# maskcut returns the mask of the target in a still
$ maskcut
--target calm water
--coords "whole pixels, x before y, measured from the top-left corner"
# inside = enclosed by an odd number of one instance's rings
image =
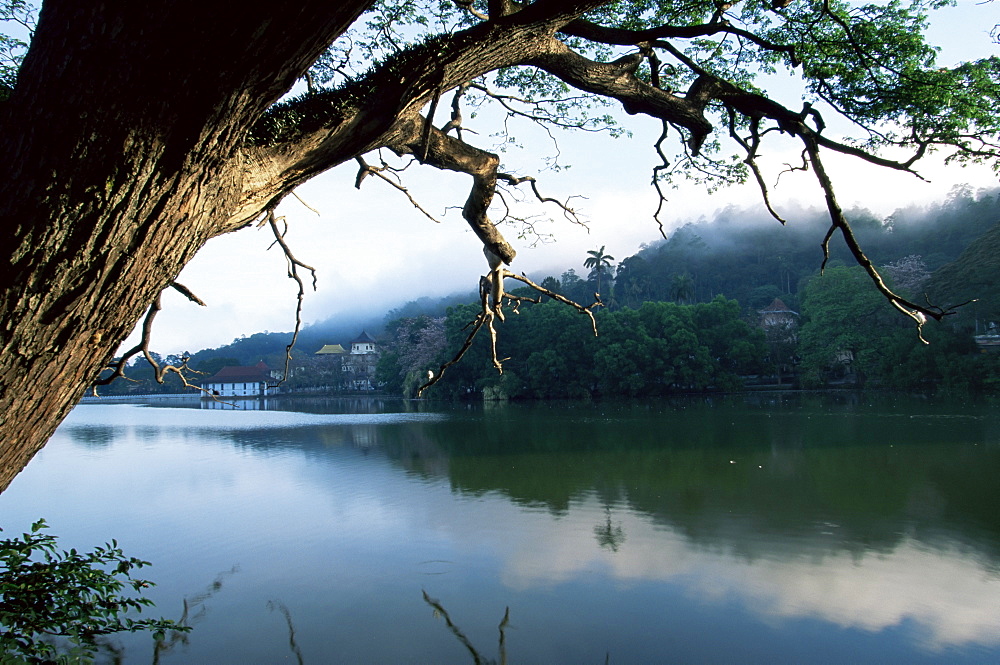
[[[116,537],[127,553],[150,560],[157,613],[193,624],[193,632],[155,652],[149,635],[119,639],[127,663],[471,663],[481,661],[524,663],[1000,663],[1000,418],[992,407],[837,396],[755,396],[632,404],[508,405],[451,410],[396,402],[270,403],[269,410],[239,411],[128,405],[81,405],[0,499],[0,526],[16,534],[43,516],[66,545],[88,548]]]

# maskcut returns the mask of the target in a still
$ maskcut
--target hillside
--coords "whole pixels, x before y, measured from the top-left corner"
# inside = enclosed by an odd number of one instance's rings
[[[1000,222],[988,232],[976,240],[954,261],[943,266],[933,273],[926,289],[931,302],[941,305],[955,304],[975,300],[959,310],[956,319],[973,324],[978,322],[980,329],[988,322],[1000,320],[1000,237]]]

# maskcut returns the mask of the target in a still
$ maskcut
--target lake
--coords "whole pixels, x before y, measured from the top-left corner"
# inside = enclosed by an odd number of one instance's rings
[[[115,638],[126,663],[595,663],[1000,663],[1000,421],[995,406],[844,394],[760,394],[624,403],[563,403],[444,406],[418,402],[363,400],[270,401],[256,410],[115,404],[80,405],[0,499],[0,527],[15,535],[43,516],[64,547],[91,548],[115,537],[127,554],[154,562],[140,574],[154,581],[155,614],[189,622],[191,634],[170,636],[156,651],[149,635]]]

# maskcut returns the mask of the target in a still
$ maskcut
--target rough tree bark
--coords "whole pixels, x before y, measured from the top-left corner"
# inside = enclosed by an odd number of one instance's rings
[[[60,0],[45,3],[14,97],[0,107],[0,216],[4,265],[0,282],[0,489],[4,488],[44,443],[152,301],[208,239],[242,223],[232,218],[253,186],[253,166],[240,167],[243,136],[268,106],[287,91],[324,48],[353,22],[370,0],[305,0],[293,4],[273,3],[245,11],[234,10],[231,3],[208,0],[92,3]]]

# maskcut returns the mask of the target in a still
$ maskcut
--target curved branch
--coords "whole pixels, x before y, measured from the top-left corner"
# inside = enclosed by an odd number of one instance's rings
[[[691,39],[722,34],[739,36],[767,50],[786,54],[793,67],[799,65],[794,46],[779,44],[770,41],[743,29],[735,27],[724,21],[688,26],[673,26],[667,25],[641,30],[634,30],[605,27],[583,19],[578,19],[571,22],[558,31],[563,34],[582,38],[603,44],[624,46],[641,44],[664,39]]]
[[[398,122],[419,117],[420,109],[440,95],[496,69],[524,64],[527,59],[552,47],[557,29],[588,11],[605,4],[607,0],[538,0],[526,5],[504,1],[496,3],[501,15],[456,33],[439,36],[404,51],[373,68],[368,74],[338,89],[302,96],[272,107],[251,132],[249,143],[234,159],[235,181],[244,183],[243,204],[217,226],[215,234],[232,231],[256,220],[291,190],[321,172],[396,141]]]
[[[526,182],[530,183],[531,188],[537,200],[542,203],[552,203],[562,209],[564,216],[570,221],[579,225],[584,225],[577,213],[573,208],[569,207],[568,202],[564,203],[554,198],[542,195],[538,188],[537,179],[532,176],[525,176],[517,177],[504,173],[498,173],[497,178],[514,187]]]
[[[498,175],[499,159],[496,155],[470,145],[432,127],[424,145],[421,133],[425,125],[418,119],[399,122],[394,139],[387,143],[387,147],[400,155],[414,155],[423,163],[442,169],[469,174],[473,179],[473,185],[462,211],[463,217],[486,247],[509,266],[517,253],[497,229],[488,216],[488,209],[495,195]]]
[[[768,189],[756,160],[757,152],[760,144],[759,119],[752,119],[750,124],[751,134],[749,143],[739,135],[736,129],[736,114],[732,108],[728,108],[730,117],[729,130],[730,135],[746,152],[744,163],[751,169],[760,190],[765,207],[771,216],[784,226],[787,222],[773,209]]]
[[[173,288],[184,296],[190,301],[201,306],[207,306],[205,302],[204,302],[189,289],[185,286],[177,282],[171,282],[169,286]]]
[[[289,376],[289,369],[292,358],[291,353],[296,343],[302,324],[302,319],[301,315],[305,292],[305,285],[297,270],[301,267],[311,272],[312,278],[312,286],[315,292],[317,284],[317,275],[315,269],[297,259],[285,241],[284,236],[287,231],[287,223],[284,230],[279,230],[277,224],[279,220],[284,222],[284,218],[276,218],[272,209],[267,212],[267,221],[275,238],[275,242],[281,248],[286,259],[288,271],[288,277],[294,280],[298,287],[296,299],[295,325],[291,341],[286,346],[283,374],[279,384],[287,380]]]
[[[658,200],[658,204],[653,216],[654,219],[657,223],[660,234],[665,239],[667,239],[664,223],[660,216],[664,207],[668,200],[660,185],[661,172],[668,172],[665,177],[669,177],[669,172],[671,165],[663,151],[663,143],[667,138],[670,125],[666,120],[662,121],[662,131],[654,144],[654,148],[661,162],[653,167],[651,183],[657,192]]]
[[[828,210],[832,224],[823,241],[824,256],[828,257],[828,244],[835,230],[840,231],[849,250],[857,262],[867,273],[879,292],[898,310],[912,319],[916,324],[921,341],[927,344],[922,335],[922,327],[928,319],[941,320],[948,312],[921,306],[911,302],[892,291],[885,283],[878,271],[862,249],[836,198],[832,182],[827,173],[820,157],[819,146],[813,135],[807,133],[802,138],[816,177],[825,194]]]
[[[190,383],[186,372],[200,373],[187,366],[188,357],[184,355],[180,367],[170,364],[162,366],[156,361],[150,349],[153,324],[156,316],[162,309],[161,299],[162,291],[154,298],[148,309],[142,325],[140,341],[116,360],[108,364],[105,370],[113,370],[109,376],[96,379],[91,386],[92,395],[97,396],[97,387],[108,385],[119,379],[131,380],[124,373],[126,365],[130,359],[140,353],[153,370],[154,380],[163,385],[167,373],[174,373],[179,377],[184,387],[198,390],[206,394],[210,394],[207,389]],[[204,302],[186,287],[173,281],[167,288],[173,288],[195,303],[205,307]]]
[[[526,64],[535,65],[578,89],[619,100],[628,114],[646,114],[685,128],[691,133],[690,146],[695,155],[712,130],[712,124],[705,118],[704,113],[708,98],[690,94],[683,98],[649,84],[636,77],[634,69],[619,62],[603,63],[591,60],[573,51],[560,42],[554,42],[546,52],[528,60]]]
[[[600,122],[592,118],[574,119],[568,119],[559,111],[548,111],[543,107],[548,104],[563,104],[582,100],[586,97],[582,95],[574,97],[533,100],[513,95],[503,94],[492,91],[485,85],[473,83],[468,86],[482,92],[484,96],[497,102],[506,110],[509,116],[526,119],[548,129],[549,125],[566,129],[587,131],[595,133],[609,131],[611,127],[601,126]],[[532,107],[537,111],[534,113],[516,108],[514,103]]]
[[[363,180],[369,175],[374,175],[387,183],[404,194],[412,205],[427,218],[436,223],[441,223],[424,208],[420,204],[413,196],[410,192],[408,188],[386,176],[384,172],[390,168],[385,164],[381,167],[377,167],[370,165],[363,157],[359,156],[355,159],[359,164],[359,171],[356,177],[356,188],[360,190]]]
[[[472,345],[476,336],[484,326],[489,330],[490,336],[491,362],[498,372],[503,375],[503,361],[497,354],[497,332],[493,323],[498,319],[503,322],[502,305],[502,298],[508,298],[512,304],[512,310],[516,313],[521,301],[538,301],[502,293],[502,279],[510,277],[563,304],[570,306],[589,317],[594,335],[598,334],[593,308],[603,305],[599,297],[595,296],[595,302],[588,306],[583,306],[535,283],[524,275],[519,275],[502,268],[498,262],[491,262],[491,274],[480,278],[479,297],[480,308],[475,318],[464,327],[471,330],[459,350],[452,358],[441,365],[436,373],[430,371],[428,380],[416,390],[416,396],[421,397],[426,390],[441,380],[448,368],[460,362]],[[498,296],[499,291],[503,296]]]

